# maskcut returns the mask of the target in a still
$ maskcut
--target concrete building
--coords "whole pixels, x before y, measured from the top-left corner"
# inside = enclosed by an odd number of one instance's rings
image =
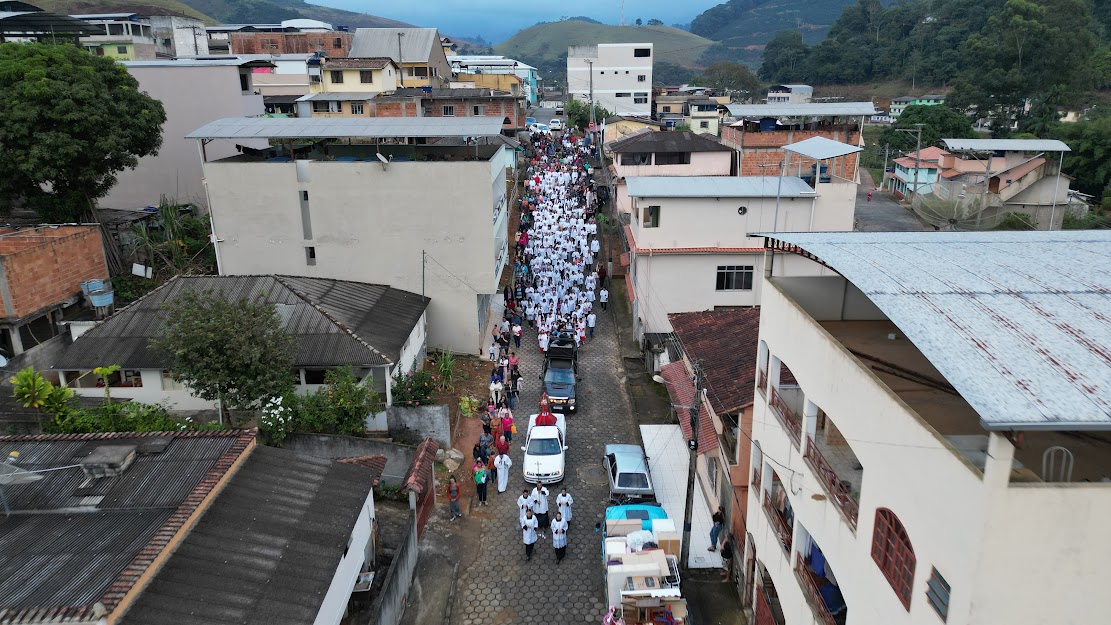
[[[323,58],[315,57],[308,60],[308,68],[311,93],[333,93],[338,92],[371,94],[396,91],[401,77],[397,64],[388,57],[363,58],[359,57],[335,58]]]
[[[654,131],[664,128],[661,123],[645,117],[621,116],[614,115],[605,119],[602,128],[603,149],[607,155],[612,153],[608,145],[613,142],[643,129]]]
[[[445,54],[438,31],[432,28],[358,28],[354,36],[350,56],[367,58],[376,57],[389,57],[403,70],[399,86],[412,88],[421,87],[445,88],[452,78],[452,69]]]
[[[87,22],[70,16],[44,11],[39,7],[17,0],[2,0],[0,4],[0,43],[10,42],[15,43],[41,42],[58,43],[78,43],[80,37],[101,33],[102,29]]]
[[[219,120],[188,134],[191,140],[254,138],[278,140],[286,145],[267,151],[206,160],[204,172],[221,275],[281,274],[380,283],[430,296],[428,315],[430,348],[449,348],[458,353],[478,354],[487,335],[487,313],[508,255],[506,170],[502,142],[486,139],[501,134],[502,119],[488,117],[444,117],[438,118],[298,119],[235,118]],[[438,138],[473,138],[466,146],[436,146]]]
[[[704,91],[693,93],[680,92],[670,95],[664,95],[656,96],[654,106],[656,118],[668,128],[675,128],[681,125],[685,126],[692,132],[699,134],[707,134],[717,137],[720,132],[720,116],[718,112],[719,106],[718,102],[705,95]]]
[[[1066,232],[918,233],[788,233],[768,235],[768,245],[824,268],[824,277],[764,277],[754,415],[743,593],[752,602],[756,624],[1088,623],[1100,621],[1111,606],[1102,571],[1111,540],[1101,521],[1111,515],[1111,460],[1106,443],[1111,417],[1105,389],[1111,384],[1105,304],[1111,270],[1106,252],[1111,234],[1095,230]]]
[[[785,159],[784,146],[814,137],[819,137],[853,145],[863,147],[863,125],[876,111],[871,102],[847,102],[840,103],[766,104],[731,104],[726,107],[730,115],[738,121],[726,124],[722,130],[722,142],[737,151],[739,175],[744,176],[774,175]],[[849,155],[837,165],[842,168],[836,175],[851,180],[857,180],[857,155]],[[804,174],[815,165],[812,161],[794,162],[802,168]]]
[[[162,102],[168,118],[163,126],[163,142],[157,155],[141,158],[135,169],[121,171],[117,176],[118,182],[107,196],[98,202],[101,207],[132,210],[158,205],[161,195],[205,207],[202,169],[197,157],[197,144],[184,138],[188,132],[215,119],[231,116],[256,116],[264,113],[263,96],[254,92],[254,69],[273,66],[267,60],[219,59],[187,59],[125,62],[124,66],[139,83],[140,89]],[[266,140],[246,140],[240,141],[215,141],[204,145],[210,159],[239,154],[240,146],[263,149]]]
[[[531,108],[539,105],[540,85],[539,69],[517,60],[502,56],[488,55],[449,55],[448,60],[454,73],[458,80],[467,80],[462,75],[514,75],[522,81],[522,92]],[[507,90],[503,87],[485,84],[479,85],[475,86]]]
[[[264,614],[281,614],[280,622],[291,625],[339,625],[347,613],[361,575],[375,569],[378,545],[373,488],[381,473],[358,462],[335,462],[256,443],[254,430],[0,436],[0,452],[5,458],[5,506],[12,510],[0,523],[0,567],[12,573],[0,577],[0,611],[6,623],[25,625],[46,623],[178,625],[190,621],[219,625],[248,622]]]
[[[897,119],[908,106],[934,106],[944,104],[945,100],[945,95],[929,94],[920,96],[907,96],[895,98],[891,100],[890,115],[892,119]]]
[[[902,157],[893,160],[895,170],[888,180],[888,188],[897,197],[901,199],[913,194],[916,190],[921,194],[931,193],[938,178],[940,162],[943,157],[951,155],[941,148],[931,146],[916,152],[911,152]]]
[[[654,57],[652,43],[604,43],[595,45],[569,46],[567,64],[568,93],[570,98],[585,103],[590,103],[592,91],[594,103],[615,115],[628,116],[650,116],[652,109],[652,72]]]
[[[768,88],[767,104],[802,104],[811,102],[813,94],[813,87],[809,85],[797,84],[787,84],[783,85],[774,85]]]
[[[315,93],[304,96],[297,101],[297,117],[493,117],[501,120],[503,134],[511,135],[525,127],[525,115],[521,105],[523,97],[485,89],[426,89],[404,88],[385,93],[340,92],[334,93]]]
[[[502,91],[524,98],[526,91],[525,83],[517,76],[510,74],[455,73],[453,79],[449,84],[449,88],[453,89],[462,88],[481,88]]]
[[[89,23],[100,31],[94,34],[81,37],[80,45],[94,55],[125,61],[150,60],[156,58],[156,46],[150,21],[136,13],[113,13],[111,14],[88,14],[71,16]]]
[[[163,57],[205,56],[209,54],[208,39],[204,23],[198,19],[182,15],[152,15],[145,15],[146,20],[150,23],[155,45],[156,56]]]
[[[284,22],[280,25],[226,25],[218,27],[209,27],[208,32],[214,41],[211,45],[214,49],[221,44],[216,41],[226,42],[225,52],[233,54],[312,54],[330,57],[348,57],[354,36],[350,32],[332,30],[331,27],[302,28]]]
[[[632,211],[626,181],[629,177],[671,176],[728,176],[732,174],[733,153],[731,149],[715,140],[692,132],[681,131],[654,132],[645,128],[606,144],[606,149],[614,155],[611,171],[611,196],[619,213],[627,214]]]

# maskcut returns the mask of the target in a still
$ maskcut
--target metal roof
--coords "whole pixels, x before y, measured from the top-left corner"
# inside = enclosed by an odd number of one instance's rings
[[[1070,152],[1071,150],[1066,144],[1058,140],[1032,139],[942,139],[948,149],[955,151],[1011,151],[1034,152]]]
[[[783,177],[781,190],[777,177],[751,176],[741,177],[719,176],[643,176],[625,178],[629,197],[700,197],[775,198],[779,189],[781,198],[815,197],[817,192],[804,181],[796,177]]]
[[[840,103],[794,103],[772,104],[731,104],[726,106],[730,114],[739,118],[793,117],[813,117],[856,116],[871,115],[875,113],[876,107],[872,102],[844,102]]]
[[[148,60],[136,61],[120,61],[119,63],[127,67],[193,67],[216,66],[239,66],[262,67],[275,67],[273,63],[264,58],[250,59],[235,57],[227,57],[223,58],[201,58]]]
[[[963,233],[908,232],[892,233],[781,233],[764,235],[804,249],[832,267],[867,295],[978,413],[983,427],[989,430],[1111,430],[1111,315],[1111,230]]]
[[[11,36],[44,37],[56,35],[68,36],[81,35],[90,35],[100,32],[99,28],[88,22],[72,17],[38,10],[34,11],[0,11],[0,33]]]
[[[382,138],[405,137],[484,136],[499,135],[502,128],[502,117],[469,117],[341,118],[288,118],[236,117],[215,120],[188,134],[186,138],[198,139],[299,138]]]
[[[803,141],[786,145],[783,150],[819,161],[847,155],[862,151],[862,148],[822,137],[816,136]]]
[[[688,131],[668,131],[666,132],[635,132],[611,141],[608,145],[609,149],[616,152],[732,152],[732,148],[728,147],[713,137]]]
[[[372,92],[326,92],[324,93],[312,93],[301,96],[292,96],[295,101],[368,101],[374,99],[377,94]]]
[[[438,32],[433,28],[358,28],[354,33],[349,57],[388,57],[399,63],[419,63],[428,62],[433,49],[442,49]],[[403,34],[399,41],[398,32]],[[399,60],[399,44],[401,56]]]

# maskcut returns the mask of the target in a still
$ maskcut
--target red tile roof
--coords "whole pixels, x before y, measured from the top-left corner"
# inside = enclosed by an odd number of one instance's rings
[[[690,421],[690,409],[684,406],[694,406],[694,387],[689,373],[683,360],[661,366],[661,375],[667,382],[666,386],[685,438],[690,441],[692,433]],[[699,408],[697,452],[699,455],[716,450],[719,445],[716,431],[709,411],[705,402],[699,402]]]
[[[403,490],[420,494],[432,487],[433,473],[433,465],[438,445],[433,439],[427,438],[418,445],[414,458],[411,463],[403,484]]]
[[[366,456],[354,457],[338,459],[342,463],[351,464],[365,467],[372,471],[372,480],[374,488],[379,485],[380,479],[387,463],[387,458],[383,455],[370,455]]]
[[[688,358],[702,362],[708,398],[718,414],[737,413],[753,403],[759,336],[759,308],[738,309],[669,314],[668,318]]]

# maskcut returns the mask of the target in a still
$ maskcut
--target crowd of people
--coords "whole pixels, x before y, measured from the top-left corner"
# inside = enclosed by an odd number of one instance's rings
[[[535,329],[540,359],[554,339],[572,340],[581,347],[593,339],[598,320],[596,305],[605,311],[609,296],[605,281],[612,271],[612,259],[603,260],[596,216],[598,200],[585,163],[590,151],[585,140],[569,133],[562,136],[534,132],[529,150],[528,176],[520,206],[520,227],[511,258],[512,280],[502,293],[505,304],[503,319],[493,329],[487,356],[492,364],[487,405],[481,413],[482,432],[472,450],[472,474],[476,487],[477,506],[487,506],[489,484],[496,483],[498,493],[505,493],[513,461],[508,451],[517,427],[513,417],[521,392],[520,352],[524,325]],[[555,515],[550,515],[549,488],[540,482],[531,489],[525,488],[516,502],[526,560],[531,559],[537,539],[551,537],[557,564],[565,557],[574,499],[565,487],[554,497]],[[454,476],[449,479],[448,490],[452,521],[462,516],[459,484]],[[545,394],[541,394],[536,425],[555,425],[558,417],[552,414]]]

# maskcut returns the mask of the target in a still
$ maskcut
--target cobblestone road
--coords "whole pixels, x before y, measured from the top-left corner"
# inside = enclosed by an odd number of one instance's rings
[[[567,558],[557,566],[550,538],[539,540],[532,560],[526,563],[515,501],[525,486],[520,465],[524,427],[513,441],[511,456],[515,462],[507,491],[499,495],[491,484],[488,508],[471,507],[471,517],[484,517],[481,553],[473,565],[461,573],[453,611],[454,621],[467,625],[554,623],[600,623],[606,607],[600,553],[600,535],[594,532],[594,524],[601,519],[608,500],[608,483],[601,463],[604,445],[613,442],[638,443],[629,401],[623,384],[617,336],[610,313],[600,314],[595,336],[580,351],[579,413],[568,418],[566,479],[562,484],[551,487],[551,507],[562,485],[575,497],[574,518],[569,533]],[[518,409],[514,414],[518,424],[527,424],[528,415],[536,412],[540,387],[538,378],[542,363],[534,332],[526,327],[520,355],[524,387]]]

